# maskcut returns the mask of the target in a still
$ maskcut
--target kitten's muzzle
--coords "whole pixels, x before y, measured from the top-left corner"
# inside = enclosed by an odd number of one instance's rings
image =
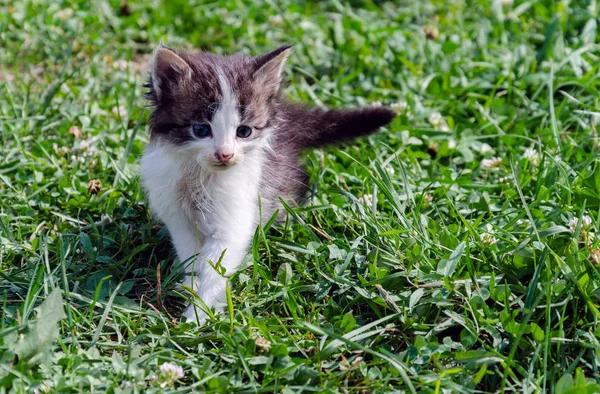
[[[225,166],[233,164],[232,160],[234,156],[234,153],[216,152],[214,156],[218,161],[218,166]]]
[[[215,158],[220,162],[224,164],[228,162],[233,158],[234,154],[232,153],[226,152],[228,153],[222,152],[216,152],[215,154]]]

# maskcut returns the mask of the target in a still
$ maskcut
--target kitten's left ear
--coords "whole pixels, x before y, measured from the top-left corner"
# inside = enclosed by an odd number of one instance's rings
[[[149,87],[151,90],[149,97],[151,101],[160,101],[165,94],[169,94],[175,89],[184,84],[192,78],[192,70],[189,64],[180,56],[176,52],[162,44],[157,47],[153,54]]]
[[[255,67],[254,76],[255,81],[260,84],[261,88],[266,90],[273,94],[277,93],[282,77],[282,71],[285,63],[291,52],[291,45],[287,45],[257,57],[254,60]]]

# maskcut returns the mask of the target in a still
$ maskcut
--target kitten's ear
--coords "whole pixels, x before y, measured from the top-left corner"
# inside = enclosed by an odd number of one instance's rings
[[[151,77],[149,86],[151,90],[150,97],[156,101],[160,100],[163,95],[173,87],[181,85],[190,80],[192,76],[192,70],[189,64],[181,57],[172,50],[164,45],[160,45],[154,52],[152,62]]]
[[[278,90],[281,82],[283,67],[291,52],[291,45],[286,45],[275,50],[254,58],[255,64],[254,79],[260,85],[262,89],[265,89],[274,95]]]

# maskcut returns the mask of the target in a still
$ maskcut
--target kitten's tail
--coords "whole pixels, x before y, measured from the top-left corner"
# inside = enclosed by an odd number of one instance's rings
[[[391,123],[395,117],[395,113],[386,107],[377,107],[369,107],[358,109],[344,109],[324,110],[316,109],[305,112],[304,117],[297,120],[303,125],[302,129],[302,148],[314,148],[332,144],[346,142],[361,136],[365,136],[376,132],[379,128]]]

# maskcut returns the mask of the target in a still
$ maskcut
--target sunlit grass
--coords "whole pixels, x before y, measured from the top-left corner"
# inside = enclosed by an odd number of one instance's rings
[[[213,1],[126,2],[116,1],[17,2],[0,5],[0,392],[282,392],[593,392],[598,391],[598,315],[600,250],[594,235],[599,219],[600,172],[596,126],[600,118],[598,9],[596,3],[481,1],[420,2],[344,1]],[[178,272],[166,229],[152,218],[139,185],[137,161],[148,139],[142,85],[152,49],[162,40],[176,47],[257,54],[285,43],[295,43],[286,74],[285,94],[293,100],[334,107],[377,103],[392,106],[400,115],[388,129],[366,140],[305,155],[314,194],[308,206],[289,213],[289,222],[257,231],[246,266],[231,278],[232,309],[200,328],[177,321],[184,301],[177,290]]]

